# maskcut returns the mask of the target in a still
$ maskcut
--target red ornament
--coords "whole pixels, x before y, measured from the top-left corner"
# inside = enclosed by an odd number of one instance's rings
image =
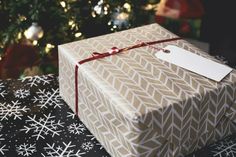
[[[168,17],[175,19],[180,18],[200,18],[204,13],[203,5],[202,5],[201,1],[197,0],[161,0],[157,9],[157,13],[156,14],[161,16]]]
[[[187,21],[183,21],[181,24],[180,29],[180,33],[182,34],[186,34],[190,32],[191,30],[191,28],[188,22]]]
[[[31,45],[15,44],[10,46],[5,50],[4,56],[0,62],[0,78],[18,78],[20,74],[24,69],[28,67],[32,67],[36,62],[39,57],[37,52],[36,48]]]

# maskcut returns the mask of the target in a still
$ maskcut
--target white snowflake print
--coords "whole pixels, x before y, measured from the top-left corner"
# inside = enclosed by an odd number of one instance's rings
[[[0,123],[0,131],[1,131],[3,127],[2,123]]]
[[[72,112],[66,112],[68,113],[67,117],[69,118],[70,116],[73,120],[74,119],[76,114]]]
[[[47,84],[51,84],[49,83],[53,80],[51,79],[53,75],[49,75],[45,76],[35,76],[31,77],[33,76],[28,76],[22,79],[22,83],[23,82],[27,81],[27,83],[25,84],[30,85],[30,87],[37,86],[43,84],[43,85]]]
[[[213,145],[212,145],[214,149],[215,148],[212,152],[215,154],[212,156],[217,157],[229,157],[236,156],[236,145],[235,141],[233,141],[228,138],[224,139],[226,140],[220,142]]]
[[[97,142],[95,136],[91,134],[87,134],[86,137],[88,137],[90,141],[94,141],[95,145],[99,147],[100,150],[104,148],[103,147],[100,143]]]
[[[67,144],[63,142],[63,146],[56,146],[54,142],[52,145],[51,145],[47,143],[47,147],[44,147],[44,149],[46,152],[45,154],[41,153],[43,157],[83,157],[81,156],[87,153],[85,152],[81,152],[81,150],[78,150],[76,153],[74,149],[73,151],[73,147],[75,147],[75,145],[72,145],[70,141],[68,144]]]
[[[4,86],[4,84],[2,83],[0,83],[0,97],[3,97],[4,98],[7,93],[6,90],[3,90]]]
[[[16,98],[18,98],[22,99],[28,97],[30,95],[30,91],[25,89],[18,89],[20,90],[16,90],[14,94]]]
[[[96,143],[97,147],[98,145],[100,150],[104,148],[103,147],[100,143]]]
[[[3,145],[1,146],[0,144],[0,156],[1,154],[4,155],[4,152],[7,151],[9,150],[5,148],[6,146],[7,145]],[[0,134],[0,141],[2,141],[6,140],[2,137],[4,135]],[[0,143],[1,145],[1,142]]]
[[[48,108],[48,106],[54,106],[54,108],[59,107],[60,109],[62,104],[61,101],[62,100],[59,94],[59,90],[58,88],[56,89],[52,89],[52,92],[48,91],[47,92],[44,88],[43,90],[39,89],[37,93],[37,94],[38,95],[33,97],[35,98],[31,99],[35,102],[33,103],[38,102],[40,103],[36,106],[40,106],[42,108]]]
[[[4,135],[0,134],[0,141],[6,140],[2,137]]]
[[[93,149],[94,145],[92,142],[86,142],[82,144],[81,147],[83,149],[88,151],[89,150]]]
[[[0,82],[0,89],[2,89],[4,87],[3,82]]]
[[[85,131],[86,129],[84,125],[80,123],[76,124],[78,123],[72,123],[72,124],[68,126],[68,131],[71,133],[79,135]]]
[[[4,152],[9,150],[7,148],[6,150],[6,145],[2,145],[4,146],[0,146],[0,154],[4,155]]]
[[[20,105],[21,103],[17,101],[12,101],[12,104],[2,103],[0,103],[0,119],[3,120],[8,120],[8,118],[14,116],[14,120],[17,119],[21,119],[22,115],[23,117],[22,113],[24,112],[28,112],[26,111],[30,109],[25,106],[21,107]]]
[[[88,138],[92,141],[96,139],[95,138],[94,135],[90,134],[87,134],[86,137],[90,137]]]
[[[63,125],[64,123],[59,120],[56,123],[55,116],[51,116],[51,114],[47,115],[44,114],[44,118],[40,118],[39,120],[36,119],[36,115],[35,115],[32,117],[28,116],[29,119],[25,121],[30,124],[28,125],[30,126],[24,126],[24,128],[20,130],[23,131],[25,131],[27,134],[31,129],[35,134],[32,136],[37,138],[35,139],[38,140],[40,138],[45,139],[44,135],[45,136],[49,134],[51,134],[53,138],[56,134],[57,136],[61,135],[59,133],[63,130],[59,130],[59,127],[63,127]]]
[[[36,148],[35,144],[29,144],[23,143],[23,144],[16,147],[16,152],[17,150],[18,155],[27,156],[27,157],[30,156],[35,152],[36,152]]]

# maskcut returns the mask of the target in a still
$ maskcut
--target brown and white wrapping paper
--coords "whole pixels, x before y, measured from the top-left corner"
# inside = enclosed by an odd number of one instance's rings
[[[220,82],[216,82],[166,62],[160,60],[155,57],[156,50],[149,47],[138,48],[97,60],[88,62],[79,66],[78,75],[78,116],[96,137],[111,155],[116,157],[135,156],[145,157],[158,156],[178,156],[187,154],[205,145],[232,133],[236,130],[234,123],[235,119],[236,93],[236,71],[234,70]],[[114,47],[122,48],[134,45],[139,41],[147,42],[177,37],[157,24],[149,25],[111,34],[65,44],[59,46],[59,78],[60,94],[74,112],[75,110],[75,66],[78,62],[91,56],[92,52],[105,52]],[[153,45],[157,47],[164,47],[170,44],[175,45],[204,57],[214,60],[215,59],[182,39]],[[222,127],[226,128],[222,131]]]

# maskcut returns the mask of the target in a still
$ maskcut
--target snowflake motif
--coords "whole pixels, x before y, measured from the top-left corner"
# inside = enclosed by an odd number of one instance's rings
[[[67,144],[63,142],[64,147],[58,146],[56,147],[54,142],[52,145],[51,145],[47,143],[47,147],[44,147],[44,149],[46,152],[46,154],[41,153],[43,157],[83,157],[81,156],[87,153],[85,152],[81,152],[81,150],[79,150],[75,153],[73,149],[74,146],[75,148],[75,145],[71,145],[71,142],[70,142]]]
[[[86,137],[88,137],[91,141],[95,140],[95,139],[94,135],[90,134],[86,135]]]
[[[4,135],[0,134],[0,141],[4,141],[5,140],[2,136]]]
[[[4,148],[7,146],[5,145],[1,146],[0,144],[0,154],[4,155],[4,151],[8,151],[8,149]],[[0,134],[0,141],[4,141],[5,140],[2,136],[4,135]]]
[[[48,106],[54,106],[54,108],[59,107],[60,109],[62,104],[61,101],[62,100],[59,94],[59,90],[58,88],[56,89],[52,89],[52,92],[48,91],[47,92],[44,88],[43,90],[39,89],[38,93],[37,91],[37,96],[35,96],[32,100],[35,102],[33,103],[38,102],[41,104],[36,105],[41,107],[39,108],[48,108]]]
[[[9,150],[5,148],[7,146],[5,145],[2,146],[0,146],[0,154],[4,155],[4,152]]]
[[[35,115],[32,117],[28,116],[29,120],[26,120],[26,122],[30,123],[29,126],[24,126],[24,128],[20,130],[23,131],[25,131],[27,134],[31,129],[35,134],[32,136],[37,138],[35,139],[38,140],[40,138],[45,139],[44,135],[45,136],[51,133],[53,138],[56,134],[57,136],[61,135],[59,133],[63,130],[58,130],[59,127],[63,127],[63,125],[64,123],[59,120],[56,123],[55,118],[55,116],[51,116],[51,114],[47,115],[44,114],[44,118],[40,118],[39,120],[36,119],[36,115]]]
[[[0,131],[1,131],[3,127],[2,123],[0,123]]]
[[[103,147],[100,143],[97,142],[95,136],[91,134],[87,134],[86,137],[88,137],[90,141],[95,141],[93,142],[97,145],[95,146],[98,146],[100,150],[104,148]]]
[[[217,157],[227,157],[236,156],[236,145],[235,141],[233,141],[228,138],[224,139],[224,141],[222,141],[211,146],[215,149],[211,151],[215,154],[212,156]]]
[[[99,149],[102,150],[103,148],[103,147],[100,143],[96,143],[97,146],[99,146]]]
[[[6,90],[3,90],[4,85],[2,84],[4,83],[0,83],[0,97],[3,97],[4,98],[7,93]]]
[[[20,89],[16,91],[15,92],[14,94],[16,98],[20,98],[21,99],[25,98],[30,95],[30,91],[25,89]]]
[[[12,101],[12,104],[0,103],[0,119],[3,120],[8,120],[8,117],[10,117],[14,116],[14,120],[17,119],[21,119],[21,117],[22,115],[23,117],[22,112],[28,112],[26,111],[30,109],[25,106],[21,107],[18,105],[22,104],[17,101]]]
[[[70,118],[74,119],[76,114],[72,112],[66,112],[68,113],[67,118],[72,117]]]
[[[43,85],[47,84],[51,84],[49,83],[53,80],[49,78],[53,76],[54,75],[48,75],[46,76],[35,76],[31,77],[33,76],[28,76],[22,79],[22,82],[28,81],[27,82],[26,84],[31,86],[30,87],[36,86],[37,87],[39,85],[43,84]]]
[[[36,152],[36,148],[35,144],[30,145],[32,144],[27,144],[23,143],[23,144],[18,146],[17,148],[16,146],[16,150],[19,156],[20,155],[27,156],[27,157],[30,156],[35,152]]]
[[[72,124],[68,126],[68,131],[71,133],[81,135],[79,134],[83,133],[86,129],[83,124],[80,124],[80,122],[77,126],[77,123],[72,123]]]
[[[90,142],[86,142],[82,144],[81,147],[81,148],[85,150],[89,150],[93,149],[94,145],[94,144]]]
[[[3,83],[2,81],[0,84],[0,89],[1,89],[6,86],[3,85]]]

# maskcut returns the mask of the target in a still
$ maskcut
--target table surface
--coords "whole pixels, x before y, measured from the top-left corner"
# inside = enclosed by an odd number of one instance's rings
[[[0,80],[0,156],[8,157],[23,156],[27,157],[31,156],[38,157],[81,157],[109,157],[109,155],[101,145],[62,99],[59,95],[58,81],[58,77],[54,75],[45,75],[41,76],[28,77],[18,80]],[[236,135],[233,135],[226,138],[200,150],[188,156],[189,157],[220,156],[221,155],[236,156]]]

